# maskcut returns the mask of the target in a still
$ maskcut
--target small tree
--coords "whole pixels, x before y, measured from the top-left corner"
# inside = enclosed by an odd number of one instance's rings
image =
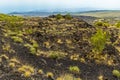
[[[94,52],[101,53],[105,47],[105,45],[107,41],[108,39],[109,41],[110,36],[107,35],[107,32],[105,32],[101,29],[98,29],[96,33],[97,34],[94,34],[91,38],[91,43],[93,46],[93,50]]]

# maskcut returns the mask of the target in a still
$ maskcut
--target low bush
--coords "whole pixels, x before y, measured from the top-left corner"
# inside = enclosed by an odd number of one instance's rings
[[[48,57],[55,59],[58,59],[63,58],[68,54],[63,52],[57,51],[49,51]]]
[[[62,75],[55,80],[83,80],[81,78],[77,78],[71,74],[64,74],[66,75]]]
[[[24,44],[24,46],[28,48],[32,54],[35,54],[37,51],[36,47],[33,46],[33,45],[26,43],[28,44]]]
[[[47,72],[46,76],[52,78],[54,77],[54,74],[51,72]]]
[[[107,22],[99,21],[97,21],[93,24],[97,27],[109,27],[111,25]]]
[[[69,19],[68,20],[72,19],[72,17],[69,13],[65,15],[65,19]]]
[[[115,26],[118,28],[120,28],[120,21],[116,23]]]
[[[12,46],[8,43],[7,43],[3,45],[2,44],[2,49],[5,51],[10,51],[11,47]]]
[[[113,69],[112,74],[118,78],[120,78],[120,71],[116,70],[114,70]]]
[[[16,42],[21,43],[23,42],[23,39],[19,37],[15,36],[10,37]]]
[[[39,69],[38,72],[40,75],[44,73],[42,69]]]
[[[74,54],[70,56],[70,59],[73,60],[79,60],[79,55],[78,54]]]
[[[34,48],[38,48],[39,47],[38,43],[34,40],[31,41]]]
[[[70,66],[69,69],[71,72],[76,73],[80,73],[80,70],[78,66]]]
[[[62,19],[64,17],[60,14],[58,14],[54,17],[57,19]]]
[[[18,67],[18,72],[21,73],[26,77],[31,77],[31,76],[34,72],[34,68],[30,66],[26,65],[21,66],[19,69]]]

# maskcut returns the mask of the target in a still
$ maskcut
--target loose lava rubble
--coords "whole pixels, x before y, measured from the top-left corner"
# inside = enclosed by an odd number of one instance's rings
[[[92,52],[92,46],[90,40],[91,36],[96,33],[96,28],[81,19],[77,18],[67,19],[64,18],[60,19],[56,19],[55,16],[50,16],[52,17],[48,17],[42,18],[38,17],[24,18],[20,21],[13,22],[14,24],[17,23],[16,25],[21,24],[17,29],[13,30],[15,28],[10,28],[12,25],[12,23],[7,23],[7,21],[1,20],[0,23],[0,80],[120,80],[111,73],[115,69],[120,70],[120,38],[118,34],[120,29],[116,28],[112,28],[102,27],[102,29],[109,32],[111,36],[110,41],[106,46],[102,53],[104,53],[103,54],[96,58]],[[64,78],[65,77],[66,73],[68,75],[66,79],[62,79],[61,74]],[[11,18],[15,16],[13,16],[3,15]]]

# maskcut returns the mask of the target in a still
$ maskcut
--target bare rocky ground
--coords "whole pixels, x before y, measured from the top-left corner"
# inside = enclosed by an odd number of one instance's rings
[[[18,33],[14,32],[10,28],[6,28],[6,23],[5,25],[2,21],[0,27],[0,80],[65,80],[57,77],[59,77],[66,74],[72,74],[75,79],[76,80],[119,80],[117,77],[113,76],[112,72],[115,68],[116,69],[120,70],[120,56],[119,47],[120,47],[119,43],[120,39],[118,34],[119,30],[120,29],[114,28],[107,28],[103,27],[104,31],[109,31],[112,37],[111,38],[110,44],[107,44],[103,52],[104,53],[98,56],[101,56],[97,58],[93,56],[92,51],[92,46],[89,40],[92,35],[96,33],[96,28],[87,23],[80,19],[74,18],[69,20],[63,19],[58,20],[54,18],[48,17],[44,18],[32,18],[24,19],[24,24],[22,28],[20,28]],[[80,70],[78,74],[77,71],[70,71],[69,68],[71,66],[77,66]],[[13,38],[13,36],[17,36],[17,41],[16,38]],[[74,80],[73,78],[71,79],[65,79],[68,80]],[[114,46],[112,45],[114,42]],[[104,56],[106,55],[107,57]],[[40,72],[38,71],[41,70]]]

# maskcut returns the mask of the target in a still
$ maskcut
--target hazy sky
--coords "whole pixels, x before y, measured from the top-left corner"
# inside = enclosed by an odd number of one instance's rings
[[[10,12],[19,11],[17,12],[24,11],[52,11],[50,12],[55,11],[80,11],[82,7],[83,11],[85,8],[85,10],[90,9],[110,9],[108,10],[113,9],[111,10],[118,9],[116,10],[120,9],[120,0],[1,0],[0,5],[0,13],[3,12],[8,12],[6,13]]]

